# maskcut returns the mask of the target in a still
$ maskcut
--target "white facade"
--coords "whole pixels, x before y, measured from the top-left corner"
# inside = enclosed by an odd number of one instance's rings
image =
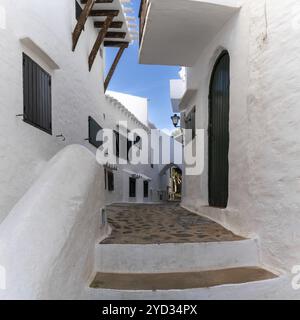
[[[65,1],[57,0],[41,4],[40,0],[20,1],[5,1],[1,0],[0,5],[4,13],[6,24],[0,31],[2,40],[0,47],[1,54],[0,63],[1,72],[5,77],[0,77],[1,123],[2,134],[0,140],[1,149],[0,184],[1,199],[0,204],[0,215],[2,221],[12,208],[42,171],[47,161],[58,151],[69,144],[77,143],[85,146],[91,150],[94,148],[85,140],[88,136],[88,116],[98,117],[105,109],[105,98],[102,85],[103,81],[103,61],[98,57],[95,62],[93,70],[89,73],[87,63],[87,55],[97,35],[92,22],[88,20],[74,54],[71,49],[71,33],[76,23],[74,1]],[[25,52],[52,76],[52,116],[53,132],[52,136],[23,122],[21,117],[15,115],[23,114],[22,53]],[[28,42],[20,41],[27,37],[33,45],[27,46]],[[50,58],[58,67],[53,70],[53,65],[48,63]],[[61,134],[67,139],[63,141],[55,136]]]
[[[207,8],[200,13],[211,19],[211,23],[201,27],[200,14],[197,10],[189,11],[192,5],[200,10],[207,6],[207,1],[158,1],[151,1],[145,25],[140,58],[142,63],[176,64],[187,66],[186,92],[182,95],[185,99],[180,108],[183,118],[195,105],[196,109],[196,127],[205,130],[205,170],[200,176],[185,176],[184,184],[183,206],[214,219],[240,235],[259,238],[264,265],[289,273],[294,265],[300,264],[300,240],[299,236],[300,219],[299,212],[300,200],[299,195],[300,191],[299,176],[300,162],[299,117],[300,119],[299,98],[300,92],[299,88],[300,78],[299,74],[300,34],[299,24],[300,8],[297,0],[277,1],[246,0],[242,1],[210,1],[213,5],[213,11]],[[230,122],[229,173],[229,204],[225,210],[208,207],[208,103],[209,85],[213,68],[218,57],[223,50],[228,50],[230,57]],[[169,18],[166,22],[164,14],[158,12],[161,7],[170,5]],[[168,22],[177,24],[180,19],[186,19],[180,28],[181,35],[177,33],[178,28],[172,28]],[[215,14],[224,15],[224,23],[219,26],[214,18]],[[156,25],[164,20],[165,30],[158,33]],[[187,19],[188,14],[198,18],[198,25],[192,20]],[[207,39],[201,39],[201,35],[207,33],[211,36]],[[223,13],[227,10],[232,11],[229,17]],[[198,39],[194,39],[191,34],[200,35]],[[180,50],[174,50],[175,46],[180,46]]]
[[[211,0],[207,1],[199,0],[147,0],[149,8],[146,18],[146,27],[143,32],[143,36],[140,49],[140,60],[142,63],[155,64],[191,66],[197,61],[199,52],[203,50],[213,36],[220,31],[226,22],[239,10],[241,1],[237,0]]]
[[[149,126],[148,107],[148,100],[147,98],[139,97],[131,95],[113,91],[107,91],[107,94],[118,100],[121,103],[132,113],[135,115],[138,120],[142,122],[145,126]]]
[[[88,19],[74,52],[72,52],[72,33],[76,24],[75,1],[67,0],[40,1],[0,0],[0,70],[0,128],[0,194],[0,270],[6,271],[5,290],[0,290],[0,299],[79,298],[94,272],[95,246],[109,231],[101,226],[102,218],[101,213],[106,204],[114,202],[153,202],[165,200],[168,178],[160,175],[161,165],[119,165],[114,171],[114,191],[105,190],[104,167],[97,163],[95,154],[97,150],[89,141],[89,117],[93,118],[102,128],[116,130],[119,121],[127,121],[129,130],[142,129],[149,133],[153,126],[148,120],[148,110],[147,99],[125,95],[131,102],[125,106],[104,92],[104,56],[102,47],[89,73],[88,57],[99,31],[94,26],[94,19]],[[47,133],[23,121],[24,112],[23,89],[23,52],[51,76],[51,112],[52,134]],[[96,4],[96,8],[124,10],[119,0],[115,0],[113,4]],[[137,175],[136,197],[129,198],[129,179]],[[149,180],[149,197],[144,198],[143,183]],[[118,18],[125,18],[124,12],[120,11]],[[128,31],[126,21],[121,31]],[[126,41],[130,41],[130,35],[126,34]],[[141,103],[143,112],[138,111]]]
[[[75,1],[69,0],[55,0],[41,4],[41,0],[20,1],[0,0],[1,14],[1,26],[0,31],[1,39],[0,50],[1,54],[0,63],[1,74],[6,76],[0,77],[0,97],[1,127],[2,133],[0,139],[1,153],[0,176],[0,222],[4,219],[16,203],[24,194],[43,170],[47,162],[61,149],[71,144],[81,144],[95,153],[96,149],[87,141],[88,135],[88,116],[93,117],[100,125],[106,116],[106,125],[109,121],[111,109],[105,96],[103,87],[104,75],[104,61],[98,53],[91,72],[88,69],[88,57],[99,30],[94,28],[94,19],[88,19],[78,42],[75,52],[72,52],[72,32],[76,24],[75,7]],[[52,136],[22,121],[23,107],[23,86],[22,53],[26,54],[52,76]],[[115,5],[108,4],[108,8],[116,9]],[[111,116],[115,121],[118,112]],[[128,116],[124,114],[122,119],[126,120]],[[121,196],[114,199],[121,201]],[[125,17],[121,11],[120,16]]]
[[[156,202],[162,200],[166,200],[168,180],[166,175],[161,176],[160,173],[163,167],[161,164],[151,162],[151,148],[159,151],[159,140],[153,139],[154,143],[151,144],[151,136],[155,137],[157,135],[164,134],[159,130],[150,128],[148,117],[148,101],[146,98],[136,97],[131,95],[108,91],[107,94],[107,109],[109,111],[99,123],[102,127],[117,130],[117,126],[125,120],[129,131],[137,129],[145,131],[149,140],[148,149],[148,158],[149,160],[147,164],[118,164],[117,169],[114,173],[115,181],[115,190],[111,192],[106,190],[106,195],[107,203],[124,202],[142,203],[145,202]],[[136,176],[140,177],[136,181],[136,197],[129,197],[129,177]],[[143,188],[144,181],[148,181],[149,185],[149,193],[147,198],[144,197]],[[144,122],[137,118],[141,115],[137,110],[140,106],[144,111]],[[121,97],[120,101],[114,97]],[[170,152],[170,158],[172,153],[172,148]],[[168,139],[171,138],[164,136]]]

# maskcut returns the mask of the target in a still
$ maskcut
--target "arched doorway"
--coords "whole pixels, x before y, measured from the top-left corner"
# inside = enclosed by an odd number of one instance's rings
[[[167,174],[168,179],[169,179],[167,187],[167,196],[169,201],[179,201],[181,200],[182,192],[182,170],[181,166],[176,164],[170,163],[163,168],[160,173],[160,176],[163,176]]]
[[[209,182],[209,205],[215,207],[226,208],[228,203],[228,191],[229,169],[228,153],[229,151],[229,119],[230,97],[230,58],[227,51],[223,51],[217,60],[212,73],[210,85],[209,100]]]

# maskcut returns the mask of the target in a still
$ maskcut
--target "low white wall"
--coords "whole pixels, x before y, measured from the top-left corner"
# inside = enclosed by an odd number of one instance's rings
[[[6,290],[0,290],[0,299],[74,299],[79,298],[93,271],[95,245],[100,236],[100,209],[104,202],[102,190],[103,186],[103,171],[96,161],[94,155],[83,146],[71,145],[59,152],[47,165],[43,173],[13,209],[0,226],[0,265],[6,269]]]

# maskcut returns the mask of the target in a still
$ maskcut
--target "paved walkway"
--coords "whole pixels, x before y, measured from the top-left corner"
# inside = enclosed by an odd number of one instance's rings
[[[208,219],[192,213],[180,207],[178,203],[165,203],[167,204],[144,205],[126,204],[114,205],[107,207],[108,221],[113,230],[111,236],[102,242],[104,244],[152,244],[175,243],[188,243],[209,242],[232,241],[237,241],[243,239],[235,235],[220,225]]]

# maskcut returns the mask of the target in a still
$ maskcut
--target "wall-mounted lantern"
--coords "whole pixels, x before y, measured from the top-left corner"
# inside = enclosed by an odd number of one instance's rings
[[[172,121],[175,128],[177,128],[179,124],[180,118],[177,114],[174,114],[171,118]]]

